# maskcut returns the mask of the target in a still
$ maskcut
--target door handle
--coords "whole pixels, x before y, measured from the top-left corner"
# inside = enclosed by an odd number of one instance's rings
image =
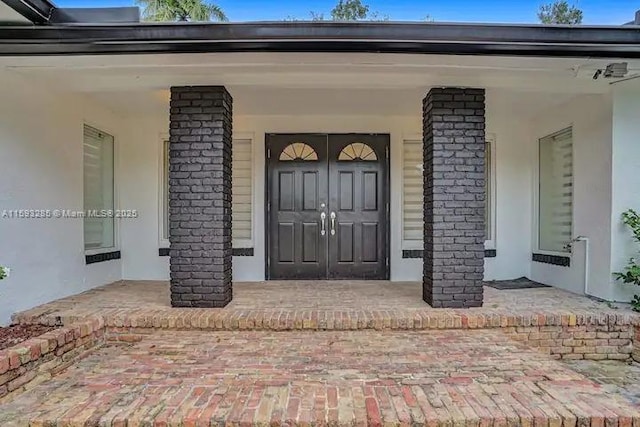
[[[323,236],[326,234],[325,229],[325,225],[326,213],[324,212],[322,212],[320,216],[321,220],[321,236]]]
[[[331,222],[331,230],[330,232],[332,236],[335,235],[335,222],[336,216],[335,212],[331,212],[330,216]]]

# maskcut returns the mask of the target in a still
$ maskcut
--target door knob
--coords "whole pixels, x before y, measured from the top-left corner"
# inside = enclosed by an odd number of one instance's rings
[[[331,230],[330,232],[332,236],[335,235],[335,222],[336,216],[335,212],[331,212],[330,216],[331,222]]]
[[[326,234],[325,229],[325,225],[326,213],[324,212],[322,212],[320,216],[321,220],[321,236],[323,236]]]

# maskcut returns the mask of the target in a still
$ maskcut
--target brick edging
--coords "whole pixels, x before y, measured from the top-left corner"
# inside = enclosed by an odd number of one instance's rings
[[[513,338],[559,359],[585,359],[598,360],[607,359],[640,361],[640,317],[630,313],[624,314],[607,311],[592,313],[525,313],[518,315],[499,312],[484,314],[452,310],[436,313],[430,310],[382,310],[360,311],[302,310],[298,311],[276,310],[238,310],[174,309],[172,313],[142,310],[125,315],[121,310],[106,310],[100,318],[91,319],[83,324],[78,317],[68,317],[52,315],[33,318],[18,315],[13,319],[22,323],[57,324],[74,323],[68,328],[62,328],[26,342],[19,346],[31,348],[35,341],[53,333],[66,334],[71,328],[77,336],[78,326],[87,323],[93,326],[92,332],[99,330],[102,341],[113,342],[136,342],[158,330],[241,331],[255,330],[274,331],[340,331],[370,329],[379,330],[480,329],[500,329]],[[80,336],[87,336],[80,327]]]
[[[277,309],[263,310],[176,308],[170,311],[146,310],[135,310],[127,314],[118,309],[106,310],[97,318],[108,328],[128,327],[162,329],[243,330],[249,329],[278,330],[344,330],[367,329],[471,329],[544,326],[621,325],[632,326],[640,326],[640,316],[604,311],[585,313],[566,312],[562,313],[537,313],[533,312],[516,314],[497,311],[493,313],[471,313],[466,310],[455,310],[443,309],[439,311],[415,309],[395,310],[281,310]],[[13,317],[14,322],[18,323],[51,325],[70,324],[92,320],[81,316],[60,316],[55,314],[32,317],[18,314]]]
[[[14,395],[50,378],[60,371],[66,368],[104,342],[105,325],[102,317],[96,317],[91,319],[61,327],[30,339],[4,350],[0,350],[0,402],[10,399]],[[31,323],[41,323],[37,321]]]

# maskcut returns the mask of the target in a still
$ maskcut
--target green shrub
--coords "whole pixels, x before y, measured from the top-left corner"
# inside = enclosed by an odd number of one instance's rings
[[[624,271],[625,272],[618,272],[614,273],[614,277],[626,284],[631,284],[640,286],[640,264],[638,264],[635,258],[631,258],[628,263]],[[622,220],[631,230],[637,243],[640,244],[640,215],[632,209],[630,209],[622,214]],[[640,296],[635,294],[631,303],[632,307],[634,311],[640,311]]]

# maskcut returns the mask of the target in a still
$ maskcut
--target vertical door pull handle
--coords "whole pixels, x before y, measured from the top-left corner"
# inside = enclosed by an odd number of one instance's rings
[[[335,222],[336,216],[335,212],[331,212],[330,216],[331,222],[331,230],[330,232],[332,236],[335,235],[336,231],[335,230]]]
[[[325,225],[326,213],[324,212],[322,212],[320,216],[321,220],[321,236],[323,236],[326,234],[325,229]]]

